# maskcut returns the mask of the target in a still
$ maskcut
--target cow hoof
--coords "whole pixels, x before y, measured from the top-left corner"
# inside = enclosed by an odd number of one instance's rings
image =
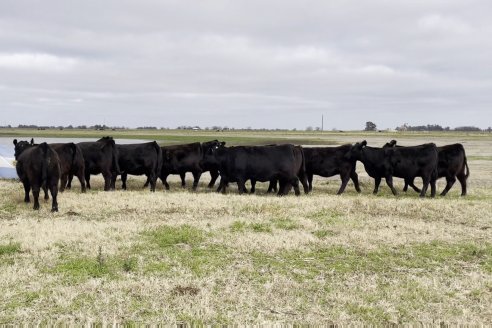
[[[51,212],[58,212],[58,208],[53,208],[52,207]]]
[[[39,210],[40,206],[39,208],[39,205],[34,205],[33,209],[35,210]]]

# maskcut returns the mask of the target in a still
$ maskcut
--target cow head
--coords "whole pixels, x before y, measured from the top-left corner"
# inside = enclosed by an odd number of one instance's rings
[[[103,137],[96,141],[100,142],[98,141],[104,141],[113,140],[113,137],[109,136],[105,136]]]
[[[397,143],[397,141],[395,140],[391,140],[391,141],[387,143],[382,147],[384,148],[388,148],[395,147]]]
[[[33,146],[34,146],[34,139],[32,138],[30,142],[26,141],[17,141],[17,139],[15,139],[13,140],[14,148],[14,155],[16,160],[18,160],[19,155],[25,150]]]
[[[202,145],[203,153],[204,157],[212,148],[217,147],[224,146],[225,144],[225,142],[220,142],[217,140],[211,140],[213,141],[204,142],[200,145]]]
[[[355,143],[345,155],[345,158],[355,160],[360,160],[362,156],[362,153],[363,149],[367,146],[367,142],[368,141],[364,140],[363,141],[359,143]]]
[[[206,163],[209,164],[216,164],[218,163],[217,158],[217,153],[221,151],[220,150],[225,148],[225,146],[226,142],[220,142],[216,140],[215,140],[212,145],[211,145],[205,149],[204,150],[203,158],[200,164],[202,165]]]

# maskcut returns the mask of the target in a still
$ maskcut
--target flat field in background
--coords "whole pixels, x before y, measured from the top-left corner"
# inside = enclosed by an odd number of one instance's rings
[[[155,139],[164,144],[218,139],[233,144],[252,144],[289,142],[306,145],[336,145],[366,139],[370,145],[380,145],[395,138],[403,146],[433,141],[438,145],[460,142],[465,146],[471,173],[468,182],[469,196],[461,198],[459,181],[445,198],[421,199],[412,191],[394,198],[384,182],[379,196],[372,195],[373,180],[368,178],[361,164],[357,166],[363,191],[359,196],[350,182],[343,196],[335,196],[340,183],[339,178],[315,178],[313,193],[309,195],[278,197],[266,194],[266,184],[259,184],[256,195],[238,196],[236,184],[231,184],[227,195],[217,194],[205,188],[210,176],[203,174],[198,192],[181,189],[177,178],[171,178],[171,191],[163,191],[161,182],[156,194],[142,189],[142,177],[129,177],[129,191],[102,192],[102,178],[93,176],[93,190],[81,195],[77,180],[74,189],[59,195],[59,213],[49,213],[50,203],[42,201],[40,212],[32,211],[32,204],[23,204],[23,187],[18,181],[0,180],[0,322],[81,322],[85,323],[178,322],[214,324],[251,323],[342,323],[359,322],[376,324],[419,322],[492,324],[492,136],[488,134],[447,133],[277,132],[219,132],[162,130],[154,131],[39,131],[1,129],[0,136],[31,137],[94,137],[112,135],[117,138]],[[439,180],[438,191],[444,189],[444,180]],[[399,190],[403,182],[397,178]]]

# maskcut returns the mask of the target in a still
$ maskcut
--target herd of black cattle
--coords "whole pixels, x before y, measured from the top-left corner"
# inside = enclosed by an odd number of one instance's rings
[[[150,184],[150,190],[155,191],[157,179],[161,179],[166,189],[170,187],[166,180],[170,174],[179,174],[184,188],[186,172],[191,172],[193,176],[193,191],[197,188],[201,174],[208,171],[212,177],[208,187],[212,188],[220,174],[221,179],[217,191],[225,193],[228,183],[236,182],[240,194],[247,192],[245,182],[250,179],[253,194],[256,182],[270,182],[268,192],[279,190],[277,195],[286,195],[293,186],[296,195],[300,194],[299,181],[306,193],[312,190],[313,175],[328,177],[339,174],[342,182],[337,194],[343,193],[349,180],[353,181],[355,189],[360,192],[358,176],[355,170],[357,161],[362,162],[367,172],[375,181],[374,194],[378,192],[381,179],[385,178],[394,195],[398,194],[392,183],[392,177],[404,178],[405,183],[404,192],[410,186],[424,197],[430,184],[431,196],[435,196],[437,178],[445,177],[448,183],[440,195],[445,196],[456,180],[461,182],[462,196],[466,195],[466,182],[469,172],[464,148],[460,143],[438,147],[432,143],[408,147],[397,146],[395,139],[380,148],[367,146],[367,141],[335,147],[304,147],[287,144],[279,145],[226,147],[225,142],[213,141],[161,147],[155,142],[121,145],[116,144],[112,137],[104,137],[95,142],[40,144],[35,144],[32,138],[30,142],[13,140],[15,147],[16,170],[25,190],[25,202],[30,202],[29,193],[32,188],[35,209],[39,209],[39,193],[42,188],[48,200],[48,188],[52,196],[52,211],[58,211],[57,195],[59,186],[61,191],[70,188],[73,176],[78,177],[83,192],[90,187],[90,175],[101,174],[104,178],[104,191],[115,189],[116,176],[121,175],[122,188],[126,189],[127,175],[147,175],[146,187]],[[421,190],[413,184],[416,177],[422,177],[423,185]]]

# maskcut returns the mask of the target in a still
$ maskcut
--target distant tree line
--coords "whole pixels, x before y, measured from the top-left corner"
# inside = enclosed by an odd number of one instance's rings
[[[442,125],[436,124],[421,125],[415,126],[411,126],[407,124],[403,124],[402,126],[396,127],[397,132],[398,131],[460,131],[465,132],[484,131],[491,132],[492,128],[488,126],[488,128],[483,130],[477,127],[473,126],[462,126],[456,127],[452,130],[449,126],[445,127],[440,126]]]

